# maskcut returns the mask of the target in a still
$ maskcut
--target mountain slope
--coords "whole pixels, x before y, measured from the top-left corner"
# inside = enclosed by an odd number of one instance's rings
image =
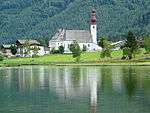
[[[150,34],[150,0],[142,1],[144,0],[94,0],[96,1],[90,0],[56,0],[10,0],[0,0],[0,44],[7,43],[13,43],[17,39],[38,39],[38,40],[46,38],[52,39],[50,38],[56,33],[59,28],[70,29],[89,29],[90,27],[91,10],[93,7],[93,3],[97,12],[98,36],[101,37],[107,37],[112,40],[116,40],[122,38],[124,38],[128,30],[132,30],[137,36],[144,36]]]

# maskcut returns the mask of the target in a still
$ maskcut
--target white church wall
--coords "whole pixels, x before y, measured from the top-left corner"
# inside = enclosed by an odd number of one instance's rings
[[[59,46],[61,46],[62,45],[63,47],[63,42],[61,41],[49,41],[49,44],[50,50],[54,49],[58,50]]]
[[[96,44],[94,43],[92,43],[92,50],[98,51],[102,51],[102,48]]]
[[[63,42],[56,42],[56,47],[54,48],[58,50],[59,48],[59,46],[63,46]]]
[[[56,47],[56,42],[55,41],[51,41],[50,39],[49,44],[50,50],[51,50]]]
[[[71,53],[69,47],[70,49],[70,45],[71,45],[73,41],[63,41],[63,45],[65,50],[65,53]]]
[[[92,43],[79,43],[79,45],[82,51],[84,45],[85,46],[87,47],[87,50],[91,50],[92,48]]]
[[[74,42],[72,41],[65,41],[61,42],[57,42],[53,43],[51,42],[48,44],[53,44],[48,46],[51,47],[52,50],[53,48],[58,50],[59,49],[59,45],[60,47],[61,45],[65,47],[64,48],[65,52],[63,53],[71,53],[70,50],[70,45]],[[79,45],[82,51],[84,44],[87,48],[87,52],[94,52],[95,50],[95,52],[103,50],[102,49],[102,48],[96,44],[94,43],[79,43]]]

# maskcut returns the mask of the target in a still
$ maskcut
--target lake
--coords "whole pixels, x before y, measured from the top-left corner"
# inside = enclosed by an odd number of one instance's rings
[[[38,66],[25,66],[23,67],[0,67],[0,113],[150,113],[150,66],[124,66],[94,67],[78,67],[80,66],[72,67]]]

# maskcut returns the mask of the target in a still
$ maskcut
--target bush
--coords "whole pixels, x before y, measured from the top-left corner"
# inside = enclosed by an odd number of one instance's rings
[[[17,47],[14,45],[15,46],[11,45],[10,50],[11,48],[11,52],[14,56],[17,52]]]
[[[51,51],[52,54],[56,54],[60,53],[59,50],[53,49]]]
[[[127,59],[127,58],[128,57],[124,56],[120,59],[124,60]]]
[[[87,51],[87,46],[85,45],[83,45],[83,47],[82,51],[85,52]]]
[[[32,58],[38,57],[38,55],[32,55]]]
[[[62,54],[64,53],[64,47],[63,46],[59,46],[59,53]]]

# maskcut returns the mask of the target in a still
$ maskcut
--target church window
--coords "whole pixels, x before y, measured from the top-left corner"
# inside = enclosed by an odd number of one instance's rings
[[[88,44],[88,47],[90,47],[90,44]]]

